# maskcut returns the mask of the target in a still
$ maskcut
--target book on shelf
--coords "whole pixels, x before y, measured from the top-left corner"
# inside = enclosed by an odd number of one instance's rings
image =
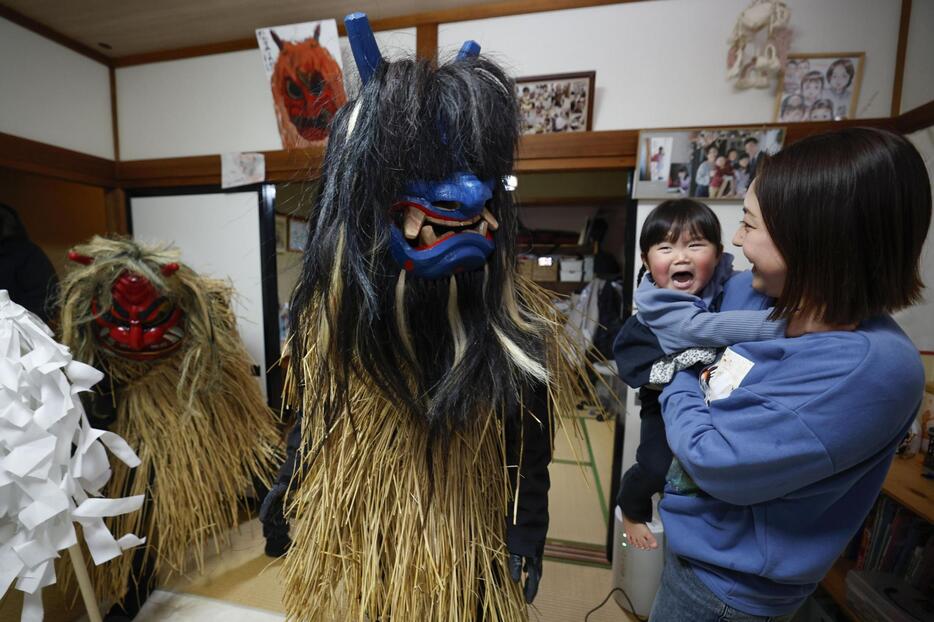
[[[843,556],[855,562],[854,569],[885,572],[893,575],[930,597],[934,597],[934,528],[930,522],[916,515],[887,496],[880,496],[868,517],[862,529]]]

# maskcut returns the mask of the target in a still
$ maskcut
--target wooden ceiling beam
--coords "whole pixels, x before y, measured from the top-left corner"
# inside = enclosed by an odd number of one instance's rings
[[[902,0],[901,7],[900,20],[895,63],[892,97],[890,116],[895,117],[901,113],[901,100],[905,68],[905,63],[910,25],[910,18],[912,6],[912,0]]]
[[[5,19],[69,49],[106,66],[111,66],[113,60],[102,53],[12,9],[0,4],[0,17]]]
[[[419,58],[424,58],[432,63],[436,63],[438,54],[438,23],[421,24],[416,27],[416,56]]]

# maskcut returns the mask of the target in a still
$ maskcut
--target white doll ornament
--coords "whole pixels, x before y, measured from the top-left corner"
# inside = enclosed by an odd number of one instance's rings
[[[765,88],[769,86],[771,78],[778,75],[786,59],[790,44],[791,30],[788,26],[791,12],[785,4],[779,0],[755,0],[739,16],[728,42],[730,46],[727,59],[727,79],[735,82],[736,88]]]

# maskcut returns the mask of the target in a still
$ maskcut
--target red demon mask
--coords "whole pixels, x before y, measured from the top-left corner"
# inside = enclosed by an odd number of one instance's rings
[[[163,357],[173,352],[181,345],[184,334],[181,322],[184,313],[173,302],[161,295],[147,278],[134,272],[124,271],[112,285],[112,307],[101,312],[97,300],[92,301],[92,310],[99,328],[96,337],[101,346],[124,357],[136,360],[146,360]],[[179,268],[177,264],[169,264],[162,269],[167,276]]]
[[[274,31],[272,35],[280,50],[272,79],[273,97],[283,104],[291,122],[302,137],[312,142],[326,139],[330,120],[346,100],[340,67],[332,57],[327,48],[320,45],[318,39],[320,31],[320,25],[313,37],[299,42],[282,41]]]

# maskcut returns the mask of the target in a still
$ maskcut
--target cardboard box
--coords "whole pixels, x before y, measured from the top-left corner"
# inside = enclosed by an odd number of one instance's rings
[[[521,275],[529,279],[534,279],[534,269],[537,262],[537,257],[533,255],[523,254],[517,256],[517,272]]]
[[[547,255],[538,257],[534,263],[533,274],[533,280],[541,282],[553,282],[558,281],[559,261],[557,256]]]
[[[559,269],[560,281],[565,282],[581,282],[583,279],[583,274],[584,260],[574,257],[561,257]]]

